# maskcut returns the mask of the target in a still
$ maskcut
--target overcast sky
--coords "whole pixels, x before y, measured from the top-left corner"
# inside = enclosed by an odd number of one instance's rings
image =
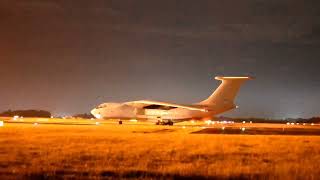
[[[225,115],[229,116],[282,118],[287,117],[311,117],[320,115],[320,70],[320,0],[314,0],[223,0],[157,0],[28,0],[0,0],[0,111],[11,109],[43,109],[51,111],[56,115],[70,115],[76,113],[88,112],[99,103],[148,99],[182,103],[196,103],[208,97],[219,83],[212,78],[219,75],[226,76],[238,76],[247,75],[256,77],[242,88],[237,100],[238,109]]]

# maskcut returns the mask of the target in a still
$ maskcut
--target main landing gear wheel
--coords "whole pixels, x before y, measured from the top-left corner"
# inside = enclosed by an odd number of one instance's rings
[[[172,126],[174,123],[171,121],[162,121],[158,120],[156,123],[156,125],[167,125]]]
[[[118,125],[122,125],[122,121],[120,119],[118,123],[120,124]]]

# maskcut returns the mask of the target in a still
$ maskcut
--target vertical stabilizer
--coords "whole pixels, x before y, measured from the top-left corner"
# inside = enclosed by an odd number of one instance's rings
[[[228,104],[233,105],[235,99],[239,91],[242,84],[248,80],[252,79],[249,77],[217,77],[214,79],[222,81],[222,83],[220,85],[209,98],[199,103],[200,105],[204,105],[208,106],[216,104]]]

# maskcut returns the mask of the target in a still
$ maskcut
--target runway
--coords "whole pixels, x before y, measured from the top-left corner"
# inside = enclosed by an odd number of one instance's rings
[[[261,123],[223,123],[221,122],[212,124],[208,124],[202,121],[188,121],[174,124],[173,126],[155,125],[154,122],[146,121],[123,121],[123,124],[119,125],[117,120],[109,120],[87,119],[78,119],[42,118],[32,118],[16,119],[6,118],[3,122],[5,124],[9,124],[18,126],[21,125],[44,126],[50,125],[73,126],[111,126],[115,128],[119,127],[123,128],[133,126],[148,128],[148,126],[151,130],[145,130],[141,132],[138,131],[134,133],[158,133],[156,132],[166,133],[173,132],[179,129],[184,129],[188,130],[192,134],[210,134],[239,135],[289,135],[304,136],[302,135],[311,136],[320,136],[320,126],[317,124],[288,124],[284,122],[283,124]],[[159,128],[160,130],[154,131],[154,128]]]

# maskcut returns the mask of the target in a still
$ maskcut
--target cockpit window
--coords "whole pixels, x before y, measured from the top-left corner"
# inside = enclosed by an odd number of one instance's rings
[[[102,104],[98,106],[97,109],[104,108],[108,106],[106,104]]]

